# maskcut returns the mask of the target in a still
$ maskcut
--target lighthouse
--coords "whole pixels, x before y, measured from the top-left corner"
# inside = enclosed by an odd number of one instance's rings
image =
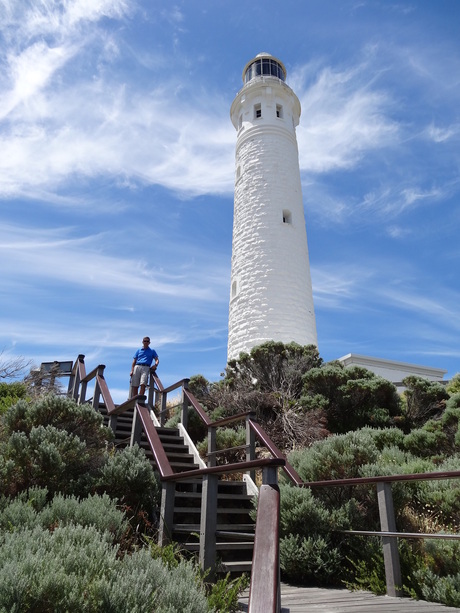
[[[232,103],[230,116],[237,133],[235,164],[235,180],[228,346],[228,360],[237,358],[241,352],[248,352],[255,346],[270,340],[286,343],[293,341],[302,345],[317,344],[317,337],[304,210],[302,196],[296,133],[301,111],[300,103],[294,92],[286,83],[286,70],[282,62],[269,54],[261,53],[247,63],[243,71],[243,86]]]

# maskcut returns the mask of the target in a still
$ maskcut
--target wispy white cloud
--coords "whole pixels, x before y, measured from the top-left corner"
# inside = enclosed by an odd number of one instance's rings
[[[143,258],[116,256],[105,253],[102,244],[103,235],[86,235],[75,238],[67,228],[52,231],[9,225],[0,226],[0,259],[9,263],[3,270],[4,283],[8,283],[11,277],[15,282],[32,279],[43,282],[52,280],[67,285],[84,288],[89,291],[110,291],[121,296],[134,292],[140,293],[145,296],[154,296],[158,299],[174,297],[189,301],[213,302],[222,300],[219,290],[224,276],[221,269],[215,271],[212,263],[200,267],[200,271],[193,276],[194,283],[190,281],[190,275],[186,275],[181,272],[166,272],[153,267]]]
[[[345,169],[356,165],[366,152],[395,144],[399,135],[399,127],[391,117],[390,110],[394,103],[387,92],[372,85],[374,75],[369,74],[369,66],[365,64],[341,71],[326,67],[322,69],[311,84],[307,82],[310,67],[306,67],[293,77],[293,86],[300,100],[302,108],[302,119],[298,128],[299,156],[301,169],[308,172],[323,173],[338,169]]]
[[[454,123],[444,127],[437,126],[433,123],[429,125],[425,132],[427,138],[437,143],[442,143],[451,139],[460,137],[460,123]]]
[[[353,263],[348,262],[340,266],[335,263],[333,265],[327,264],[314,266],[311,271],[312,277],[315,304],[317,307],[336,310],[349,310],[356,307],[356,301],[360,299],[364,287],[369,285],[370,281],[374,276],[374,271],[369,268],[354,265]]]
[[[135,80],[115,84],[102,72],[97,72],[90,81],[86,72],[81,79],[77,71],[73,83],[63,87],[61,81],[62,69],[79,55],[88,53],[88,46],[98,55],[116,47],[115,43],[80,31],[79,24],[94,22],[105,16],[120,18],[128,12],[129,2],[75,0],[64,5],[49,1],[26,12],[22,29],[16,31],[17,37],[23,36],[17,50],[11,45],[0,60],[9,76],[9,81],[2,80],[0,94],[0,115],[4,120],[0,144],[0,197],[39,196],[60,187],[79,176],[88,177],[103,176],[122,178],[142,184],[158,184],[183,194],[228,193],[232,190],[234,134],[223,107],[220,114],[209,110],[216,108],[210,92],[201,100],[176,97],[176,83],[166,83],[155,90],[141,88]],[[43,39],[29,43],[29,37],[51,36],[51,43]],[[14,22],[12,5],[8,5],[11,26]],[[177,7],[172,13],[175,22],[180,21]]]

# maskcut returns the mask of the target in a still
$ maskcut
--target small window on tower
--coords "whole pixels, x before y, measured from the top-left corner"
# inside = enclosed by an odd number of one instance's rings
[[[241,129],[243,124],[243,118],[242,114],[240,114],[238,124],[238,128]]]
[[[283,118],[283,109],[282,105],[276,105],[276,114],[277,118]]]
[[[290,211],[288,210],[283,210],[283,223],[290,224],[292,223],[292,216]]]
[[[233,281],[231,291],[231,297],[232,299],[236,297],[237,293],[237,280]]]
[[[261,107],[261,103],[254,105],[254,118],[261,118],[262,116]]]

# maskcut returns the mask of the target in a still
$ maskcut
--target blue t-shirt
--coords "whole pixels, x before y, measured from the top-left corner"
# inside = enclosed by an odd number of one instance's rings
[[[147,349],[141,348],[136,351],[133,357],[136,361],[136,365],[143,365],[150,366],[154,360],[158,358],[157,352],[149,347],[145,348]]]

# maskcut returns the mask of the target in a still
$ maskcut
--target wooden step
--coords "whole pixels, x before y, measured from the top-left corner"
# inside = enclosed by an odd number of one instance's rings
[[[236,561],[220,562],[218,570],[227,573],[227,572],[234,573],[243,573],[245,572],[250,573],[252,568],[252,560],[248,561]]]
[[[255,529],[255,524],[217,524],[217,531],[231,531],[232,527],[241,531],[248,532]],[[173,531],[180,532],[193,532],[200,533],[200,524],[173,524]]]
[[[241,550],[253,550],[253,542],[247,541],[231,541],[227,542],[216,542],[216,549],[220,551]],[[184,542],[180,544],[182,548],[183,547],[189,551],[199,551],[200,546],[199,542]]]

